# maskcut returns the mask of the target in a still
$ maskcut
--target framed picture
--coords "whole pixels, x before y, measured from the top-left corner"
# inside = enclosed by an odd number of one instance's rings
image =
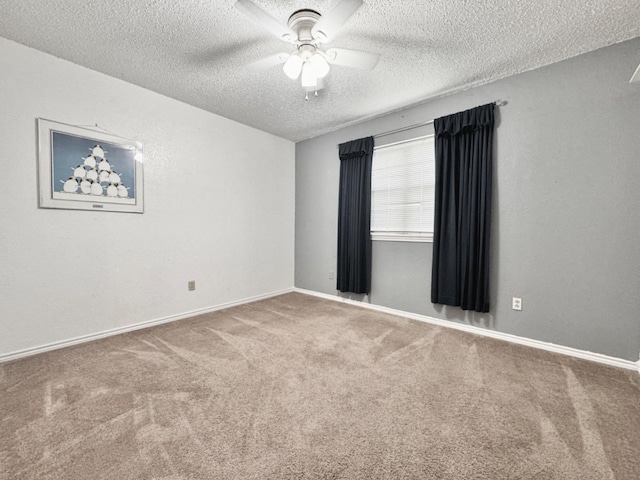
[[[39,144],[38,157],[39,191],[39,207],[46,208],[143,213],[143,143],[113,135],[43,119],[37,119]]]

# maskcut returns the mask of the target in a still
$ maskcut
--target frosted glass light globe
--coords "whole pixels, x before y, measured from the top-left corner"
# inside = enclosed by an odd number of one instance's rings
[[[321,53],[316,53],[311,57],[310,62],[314,70],[316,78],[323,78],[329,73],[330,67],[327,61]]]
[[[317,78],[313,67],[310,62],[305,62],[302,67],[302,74],[301,81],[302,87],[317,87]]]
[[[297,79],[301,72],[303,64],[302,58],[296,53],[294,53],[286,61],[283,66],[283,70],[286,75],[293,80]]]

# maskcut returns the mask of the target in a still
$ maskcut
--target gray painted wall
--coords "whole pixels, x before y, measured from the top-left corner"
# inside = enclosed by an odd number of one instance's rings
[[[329,294],[338,294],[328,272],[336,270],[336,249],[339,165],[336,144],[424,121],[500,99],[509,103],[499,108],[496,138],[491,310],[488,314],[469,313],[455,307],[435,306],[429,302],[432,243],[374,242],[372,288],[369,298],[355,297],[374,304],[493,329],[503,332],[636,361],[640,350],[640,86],[627,83],[640,62],[640,38],[401,111],[296,144],[296,233],[295,286]],[[523,311],[511,310],[511,297],[523,297]]]

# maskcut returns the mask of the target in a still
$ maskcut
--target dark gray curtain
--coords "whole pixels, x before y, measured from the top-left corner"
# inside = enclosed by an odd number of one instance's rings
[[[492,170],[494,115],[494,103],[436,119],[434,123],[435,134],[436,174],[433,253],[431,299],[433,303],[459,306],[465,310],[489,312],[489,290]]]
[[[374,141],[373,137],[367,137],[339,145],[340,174],[338,226],[337,279],[337,289],[342,292],[369,293],[371,274],[371,247],[370,224],[371,194],[371,170]]]

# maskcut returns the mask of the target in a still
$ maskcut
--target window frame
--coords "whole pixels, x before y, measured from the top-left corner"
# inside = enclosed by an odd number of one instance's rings
[[[433,243],[433,231],[429,232],[411,232],[377,231],[373,231],[370,226],[370,233],[372,241],[402,242],[423,243]],[[384,148],[429,138],[433,138],[434,140],[433,146],[435,147],[435,133],[428,133],[426,134],[416,136],[374,147],[373,159],[372,162],[375,162],[375,151],[380,148]],[[434,173],[434,188],[435,186],[435,171]],[[371,194],[373,195],[373,188]],[[373,206],[373,199],[372,201],[372,208]]]

